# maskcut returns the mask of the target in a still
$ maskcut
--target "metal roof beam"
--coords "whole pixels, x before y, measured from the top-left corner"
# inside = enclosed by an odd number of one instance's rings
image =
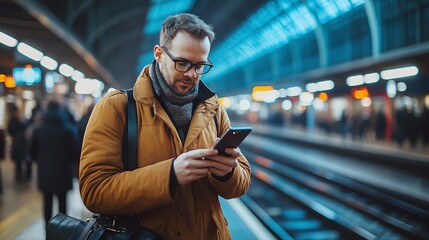
[[[42,5],[30,0],[16,0],[16,2],[47,28],[49,29],[72,48],[77,54],[81,56],[84,61],[96,72],[103,78],[99,80],[104,81],[113,87],[120,88],[120,84],[116,81],[111,73],[103,67],[89,50],[85,48],[85,47],[72,32],[70,32],[66,26],[62,23],[48,10]]]

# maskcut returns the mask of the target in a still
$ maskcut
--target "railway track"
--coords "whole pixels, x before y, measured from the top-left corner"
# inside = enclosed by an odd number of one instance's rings
[[[265,224],[279,239],[429,239],[429,211],[408,199],[403,199],[396,195],[387,193],[376,188],[326,170],[322,169],[289,159],[290,157],[264,150],[260,145],[247,144],[242,145],[242,150],[251,163],[253,175],[251,188],[246,196],[241,199]]]

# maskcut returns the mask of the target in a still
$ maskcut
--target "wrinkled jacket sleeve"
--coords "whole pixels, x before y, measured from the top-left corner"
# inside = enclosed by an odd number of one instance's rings
[[[238,159],[238,166],[233,170],[233,174],[231,176],[227,181],[223,182],[219,181],[215,178],[209,174],[209,180],[211,185],[215,188],[219,195],[226,199],[229,199],[239,197],[246,193],[250,185],[250,180],[251,170],[250,165],[244,155],[241,155]],[[227,131],[231,124],[226,112],[224,108],[220,107],[217,115],[219,124],[219,137],[226,131]]]
[[[173,202],[169,192],[169,180],[171,167],[173,159],[167,159],[154,164],[139,168],[133,171],[123,171],[122,154],[122,142],[124,130],[125,117],[126,95],[120,92],[116,92],[108,95],[97,103],[90,118],[85,132],[82,149],[79,173],[79,185],[82,198],[85,205],[90,211],[103,214],[118,215],[125,215],[141,213]]]

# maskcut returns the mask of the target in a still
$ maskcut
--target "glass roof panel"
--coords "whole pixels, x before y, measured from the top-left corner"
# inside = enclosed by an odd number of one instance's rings
[[[364,0],[334,0],[336,1],[328,0],[307,0],[308,7],[312,9],[317,15],[321,24],[323,24],[343,14],[364,3]]]
[[[148,12],[146,19],[147,24],[144,29],[144,34],[153,34],[159,32],[161,24],[167,16],[175,14],[181,12],[185,12],[190,9],[193,5],[195,0],[182,0],[178,1],[172,0],[151,0],[151,6]]]
[[[313,13],[317,14],[320,24],[325,23],[363,4],[365,0],[309,0],[305,1],[297,0],[271,0],[259,9],[243,23],[222,43],[217,48],[213,50],[211,58],[215,65],[212,71],[207,75],[206,80],[209,81],[219,75],[224,74],[262,55],[275,50],[291,41],[304,35],[313,30],[317,27],[317,22],[314,17]]]

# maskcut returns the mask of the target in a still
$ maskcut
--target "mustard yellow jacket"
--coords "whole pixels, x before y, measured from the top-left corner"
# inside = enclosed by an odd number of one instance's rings
[[[125,119],[126,93],[118,91],[112,92],[98,102],[89,120],[84,137],[81,158],[79,179],[81,196],[86,207],[93,212],[112,215],[135,215],[139,217],[141,225],[161,234],[167,239],[231,239],[230,233],[218,200],[218,196],[228,199],[239,197],[247,192],[249,187],[251,170],[248,162],[243,155],[238,158],[239,165],[234,169],[231,178],[225,182],[218,181],[209,174],[207,177],[179,187],[173,199],[169,192],[170,172],[173,160],[182,153],[192,150],[212,147],[216,138],[229,128],[230,122],[225,110],[220,106],[216,95],[202,102],[195,109],[185,143],[183,145],[171,120],[154,95],[147,67],[145,67],[137,80],[133,89],[137,107],[137,115],[139,128],[138,141],[138,169],[131,171],[123,171],[122,156],[122,142]],[[213,117],[217,115],[219,128],[217,131]]]

